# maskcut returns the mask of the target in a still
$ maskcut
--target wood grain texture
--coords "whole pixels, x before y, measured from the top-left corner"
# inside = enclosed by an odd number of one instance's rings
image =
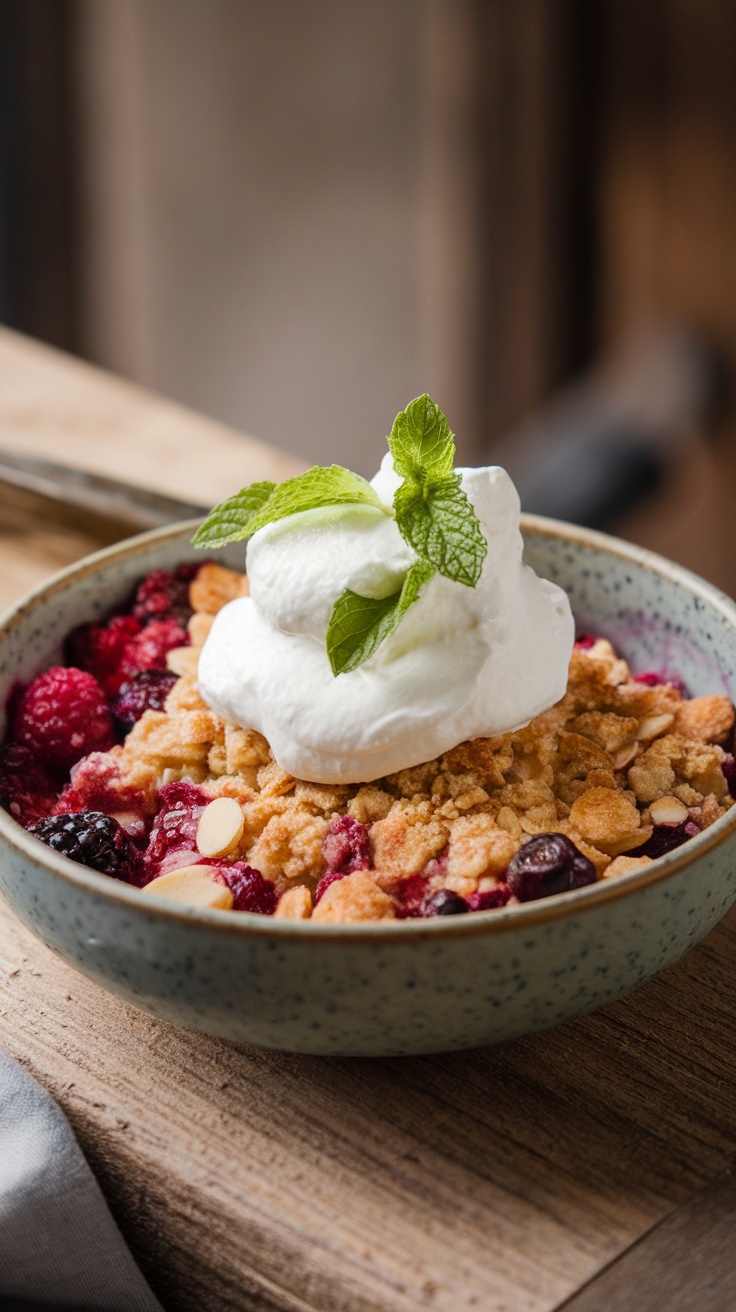
[[[550,1312],[730,1165],[736,1146],[736,1100],[730,1048],[736,1017],[734,974],[736,911],[677,967],[625,1000],[586,1019],[494,1049],[432,1057],[378,1061],[307,1058],[234,1046],[155,1021],[88,983],[34,939],[4,906],[0,907],[0,1042],[51,1090],[67,1113],[132,1248],[169,1312],[409,1312],[415,1311]],[[278,477],[290,467],[268,450],[95,372],[35,345],[0,333],[0,442],[25,438],[28,448],[149,482],[158,479],[182,495],[220,496],[239,478]],[[4,601],[89,545],[82,537],[0,521],[0,587]]]
[[[720,1312],[736,1306],[736,1264],[734,1260],[733,1239],[736,1222],[736,1181],[728,1174],[703,1190],[660,1224],[576,1295],[566,1302],[560,1312],[628,1312],[634,1306],[638,1312],[659,1312],[665,1307],[671,1312]]]

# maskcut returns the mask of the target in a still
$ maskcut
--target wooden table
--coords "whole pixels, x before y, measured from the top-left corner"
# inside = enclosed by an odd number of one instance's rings
[[[246,1309],[291,1312],[463,1312],[553,1312],[659,1312],[661,1308],[719,1312],[736,1305],[732,1237],[736,1210],[728,1171],[736,1150],[736,1082],[734,1078],[736,911],[682,962],[628,998],[585,1019],[493,1049],[410,1060],[316,1059],[239,1047],[158,1022],[111,997],[70,969],[30,935],[4,905],[0,910],[0,1041],[54,1094],[68,1115],[131,1247],[168,1312]],[[0,338],[0,441],[204,500],[216,500],[244,481],[293,473],[297,462],[46,348],[2,331]],[[79,535],[23,522],[0,524],[0,599],[4,603],[93,544]]]

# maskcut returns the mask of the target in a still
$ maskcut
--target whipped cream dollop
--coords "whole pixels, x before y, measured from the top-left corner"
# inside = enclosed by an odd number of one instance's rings
[[[504,469],[492,466],[457,470],[489,544],[479,582],[474,589],[435,573],[390,636],[361,667],[333,676],[326,649],[326,633],[335,601],[348,588],[366,597],[383,598],[396,592],[416,555],[403,539],[394,520],[375,507],[353,505],[330,511],[310,510],[290,516],[257,531],[248,544],[250,595],[230,602],[216,616],[199,661],[200,694],[214,711],[238,725],[259,730],[266,738],[279,765],[294,776],[323,784],[369,781],[436,757],[466,739],[495,735],[521,727],[564,695],[575,626],[566,593],[522,564],[519,497]],[[400,482],[388,454],[372,483],[388,507]]]

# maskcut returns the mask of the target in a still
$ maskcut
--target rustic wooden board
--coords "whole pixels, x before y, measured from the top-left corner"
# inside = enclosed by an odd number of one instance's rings
[[[80,977],[32,937],[3,904],[0,908],[0,1042],[53,1092],[69,1116],[128,1241],[167,1308],[202,1312],[253,1309],[275,1312],[463,1312],[550,1312],[727,1168],[736,1148],[736,1101],[731,1054],[736,1018],[734,988],[736,911],[678,966],[622,1002],[555,1031],[475,1053],[380,1061],[306,1058],[239,1047],[153,1021]],[[260,446],[38,346],[0,332],[0,440],[144,481],[161,481],[182,496],[220,497],[240,478],[280,477],[294,466]],[[4,602],[89,546],[80,536],[0,522],[0,597]]]
[[[662,1222],[568,1301],[559,1312],[627,1312],[660,1312],[666,1307],[671,1312],[723,1312],[736,1306],[736,1264],[734,1260],[733,1239],[736,1222],[736,1183],[730,1173],[704,1189]]]

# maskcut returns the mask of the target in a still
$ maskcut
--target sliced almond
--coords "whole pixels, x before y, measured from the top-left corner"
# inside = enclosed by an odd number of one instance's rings
[[[195,612],[191,617],[188,623],[187,627],[191,640],[192,647],[199,647],[203,646],[205,641],[208,636],[214,620],[214,616],[204,612]]]
[[[242,808],[236,800],[230,797],[222,796],[209,803],[205,808],[199,820],[196,841],[198,850],[204,857],[221,857],[229,854],[237,847],[244,832],[244,816]]]
[[[174,870],[156,878],[144,887],[143,892],[159,895],[176,902],[200,908],[232,909],[233,903],[233,894],[227,886],[204,873],[205,867],[192,865]]]
[[[309,888],[303,885],[297,885],[285,891],[279,901],[275,913],[275,918],[296,919],[302,920],[310,918],[312,911],[312,896]]]
[[[187,677],[196,679],[198,671],[198,663],[201,648],[193,646],[176,648],[169,650],[166,655],[167,668],[180,677]]]
[[[674,715],[666,712],[661,714],[645,717],[640,723],[637,738],[638,741],[649,741],[657,737],[668,730],[674,722]]]
[[[642,749],[639,743],[636,742],[622,748],[613,758],[612,762],[614,770],[622,770],[628,767],[641,753]]]
[[[656,824],[680,824],[687,820],[689,813],[687,807],[674,796],[664,796],[652,802],[649,809],[651,820]]]

